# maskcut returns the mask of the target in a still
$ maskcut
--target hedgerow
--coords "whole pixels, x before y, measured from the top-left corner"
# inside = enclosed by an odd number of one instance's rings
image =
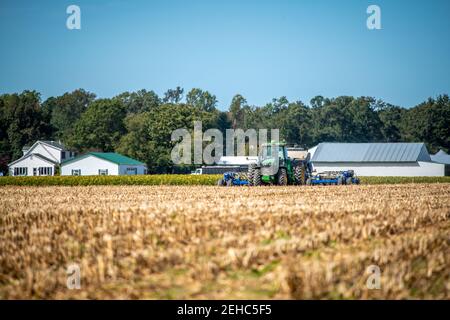
[[[378,184],[394,184],[417,183],[450,183],[450,175],[445,177],[360,177],[361,184],[369,184],[373,185]]]
[[[52,176],[30,177],[0,177],[0,186],[12,185],[17,186],[77,186],[100,185],[216,185],[218,180],[223,175],[178,175],[166,174],[164,175],[148,175],[126,176]],[[450,177],[360,177],[361,184],[393,184],[416,183],[450,183]]]
[[[100,185],[216,185],[220,175],[147,175],[125,176],[52,176],[30,177],[0,177],[0,186],[10,185],[21,186],[77,186]]]

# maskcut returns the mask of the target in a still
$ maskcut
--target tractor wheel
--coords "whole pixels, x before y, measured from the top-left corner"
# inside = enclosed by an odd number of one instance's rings
[[[346,180],[346,184],[348,185],[352,185],[353,183],[353,181],[351,177],[348,177]]]
[[[337,182],[338,185],[343,185],[343,178],[342,177],[338,177]]]
[[[253,181],[254,173],[256,168],[256,164],[254,163],[253,163],[249,165],[248,169],[248,173],[247,177],[249,186],[251,186],[253,185]]]
[[[299,185],[303,185],[305,184],[305,180],[304,171],[302,166],[299,165],[294,167],[294,177],[295,183]]]
[[[260,186],[262,185],[261,174],[261,170],[257,168],[255,168],[253,174],[253,186]]]
[[[223,179],[219,179],[217,183],[218,186],[224,186],[225,184]]]
[[[283,186],[285,186],[289,183],[288,182],[287,172],[285,168],[280,168],[279,172],[278,173],[278,185]]]

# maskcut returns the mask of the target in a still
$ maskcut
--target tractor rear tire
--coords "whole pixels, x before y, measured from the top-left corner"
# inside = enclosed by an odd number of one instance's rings
[[[288,182],[287,172],[285,168],[280,168],[279,172],[278,173],[278,181],[277,181],[279,186],[285,186],[289,183]]]
[[[255,168],[253,174],[253,186],[260,186],[262,185],[261,174],[261,170],[257,168]]]
[[[254,163],[253,163],[249,165],[248,169],[248,173],[247,177],[249,186],[251,186],[253,185],[253,181],[254,173],[256,168],[256,164]]]
[[[299,165],[298,165],[294,167],[294,179],[296,184],[300,185],[304,185],[305,183],[305,179],[304,170],[303,166]]]

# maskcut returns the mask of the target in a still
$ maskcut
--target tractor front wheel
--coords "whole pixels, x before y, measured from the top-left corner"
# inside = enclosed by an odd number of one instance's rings
[[[288,183],[287,172],[285,168],[281,168],[279,171],[278,176],[278,185],[282,186],[286,186]]]
[[[247,177],[249,186],[251,186],[253,185],[253,181],[254,173],[256,169],[256,165],[255,163],[251,163],[249,166],[248,170],[248,174]]]
[[[261,177],[261,170],[257,168],[255,168],[253,172],[253,186],[261,186],[262,182]]]

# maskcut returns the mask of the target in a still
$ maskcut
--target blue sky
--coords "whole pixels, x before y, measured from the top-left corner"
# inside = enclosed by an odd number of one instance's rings
[[[180,86],[187,90],[198,87],[209,91],[217,96],[220,109],[227,109],[234,94],[241,93],[252,105],[262,105],[275,97],[286,96],[291,100],[299,99],[307,103],[316,95],[331,97],[342,95],[371,96],[405,107],[411,107],[432,96],[450,92],[450,0],[421,1],[309,0],[281,0],[276,1],[252,0],[167,0],[155,1],[95,0],[47,1],[0,0],[0,93],[19,92],[25,89],[36,89],[45,98],[81,88],[94,92],[100,97],[111,97],[122,92],[142,89],[153,90],[161,95],[169,88]],[[81,30],[67,30],[66,25],[66,9],[71,3],[81,7]],[[371,4],[380,5],[382,30],[368,30],[366,26],[367,8]]]

